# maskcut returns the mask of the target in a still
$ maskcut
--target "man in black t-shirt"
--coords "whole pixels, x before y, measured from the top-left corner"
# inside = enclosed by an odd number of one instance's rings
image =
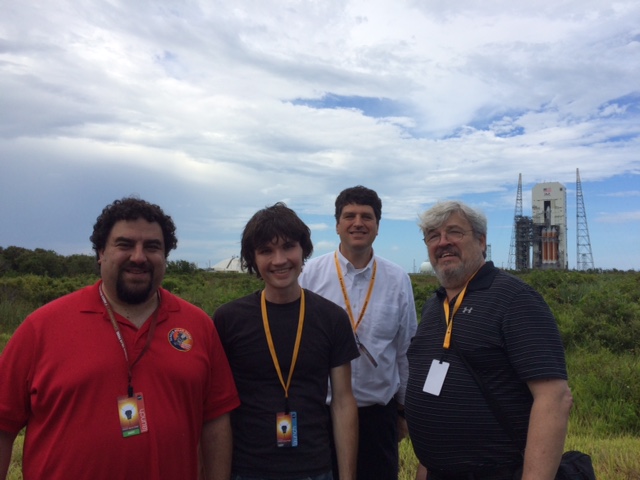
[[[311,255],[312,247],[309,229],[291,209],[280,203],[257,212],[246,225],[242,235],[241,252],[243,267],[264,281],[264,289],[221,306],[215,313],[213,318],[232,370],[242,405],[232,413],[233,445],[232,480],[290,479],[331,480],[331,456],[329,432],[329,410],[325,407],[329,379],[333,394],[330,408],[334,440],[339,449],[338,460],[341,480],[355,480],[357,441],[357,406],[351,388],[351,360],[359,355],[348,316],[341,307],[299,286],[298,277],[304,262]]]

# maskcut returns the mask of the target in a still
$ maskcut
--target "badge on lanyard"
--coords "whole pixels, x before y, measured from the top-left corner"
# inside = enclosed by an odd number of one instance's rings
[[[117,401],[118,413],[123,437],[128,437],[137,435],[148,431],[148,426],[143,396],[140,392],[134,394],[134,389],[132,383],[132,371],[134,367],[148,350],[152,341],[157,323],[161,299],[158,291],[158,303],[152,317],[151,322],[147,336],[147,340],[144,347],[132,364],[130,362],[128,352],[121,332],[110,305],[100,285],[99,289],[99,293],[106,309],[115,332],[115,334],[122,349],[127,366],[128,385],[127,390],[129,394],[117,397]]]
[[[361,342],[356,332],[355,337],[355,338],[357,346],[361,352],[362,352],[375,368],[379,367],[377,362],[373,356],[365,346]]]
[[[338,278],[339,280],[345,303],[345,308],[350,319],[352,326],[356,342],[359,349],[375,368],[377,368],[378,364],[374,357],[359,339],[357,332],[357,330],[363,319],[372,293],[376,277],[377,263],[374,259],[372,269],[372,275],[370,280],[366,298],[357,321],[355,320],[350,301],[339,261],[337,252],[334,252],[334,260]]]
[[[442,360],[433,359],[423,387],[423,391],[432,395],[439,396],[447,374],[450,364]],[[443,300],[444,315],[447,327],[443,347],[446,352],[450,348],[454,316],[460,307],[464,298],[468,284],[478,271],[476,271],[469,279],[462,290],[459,294],[454,305],[453,310],[450,315],[450,309],[448,299]]]
[[[291,412],[287,413],[283,412],[279,412],[276,416],[276,429],[277,447],[298,447],[297,415],[296,412]]]
[[[434,359],[429,370],[423,389],[424,392],[437,396],[439,396],[450,364],[447,362],[441,361]]]
[[[142,393],[136,393],[133,397],[125,396],[121,396],[117,398],[118,411],[123,437],[128,437],[148,432],[148,426],[144,401]]]
[[[277,374],[285,394],[285,411],[276,413],[276,438],[278,447],[298,447],[298,439],[297,412],[289,410],[289,390],[292,378],[299,352],[304,322],[305,310],[305,297],[304,290],[301,288],[300,307],[296,338],[290,367],[287,382],[285,383],[275,349],[271,333],[268,317],[266,301],[266,294],[264,289],[261,294],[261,309],[264,329],[273,363]]]

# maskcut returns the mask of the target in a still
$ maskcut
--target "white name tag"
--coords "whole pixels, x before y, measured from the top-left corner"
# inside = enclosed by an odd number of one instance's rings
[[[423,389],[424,392],[437,396],[439,396],[450,364],[447,362],[443,362],[433,359]]]

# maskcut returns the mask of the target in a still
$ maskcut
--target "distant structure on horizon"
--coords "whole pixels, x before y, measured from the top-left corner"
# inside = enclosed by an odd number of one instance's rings
[[[239,256],[232,256],[232,257],[222,260],[217,263],[209,269],[209,271],[216,272],[243,272],[241,262]]]
[[[435,275],[435,271],[434,271],[433,267],[429,261],[424,261],[420,266],[420,268],[419,273],[424,274],[431,275]]]
[[[516,270],[541,269],[568,270],[567,233],[567,211],[566,190],[564,186],[557,182],[541,183],[534,186],[532,190],[532,217],[524,216],[522,212],[522,174],[519,175],[515,214],[507,268]],[[577,269],[593,269],[593,264],[579,173],[577,168],[577,224],[578,256]]]
[[[576,171],[576,176],[577,218],[577,257],[576,270],[583,270],[594,269],[593,257],[592,253],[589,233],[588,228],[580,177],[578,168]]]

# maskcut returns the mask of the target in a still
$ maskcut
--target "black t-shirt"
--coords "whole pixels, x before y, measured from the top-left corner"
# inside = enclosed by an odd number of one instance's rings
[[[348,363],[359,355],[348,316],[342,308],[312,292],[305,290],[305,318],[300,348],[289,391],[289,408],[297,413],[299,446],[295,447],[278,447],[276,440],[276,414],[285,410],[285,394],[272,360],[263,325],[260,302],[260,291],[221,306],[215,313],[213,318],[232,370],[242,405],[231,414],[234,438],[233,473],[261,477],[296,478],[324,473],[331,469],[328,426],[329,418],[326,402],[329,373],[332,368]],[[286,384],[291,363],[298,323],[300,300],[286,304],[267,303],[269,324],[283,379]]]

